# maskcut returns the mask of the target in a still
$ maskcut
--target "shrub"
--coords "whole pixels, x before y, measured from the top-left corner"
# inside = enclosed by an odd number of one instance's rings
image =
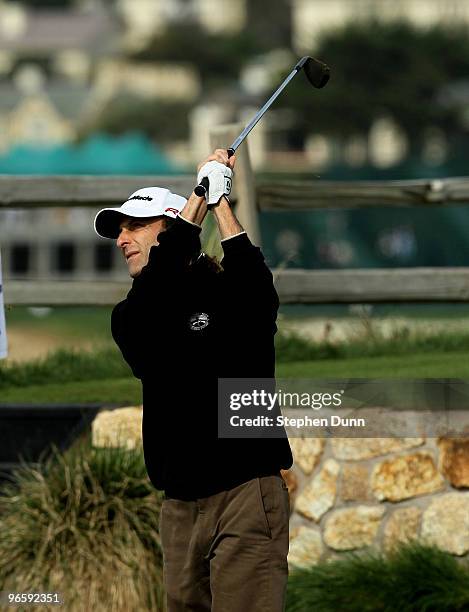
[[[335,612],[343,610],[349,612],[459,612],[469,610],[469,565],[461,563],[451,555],[434,547],[415,542],[395,549],[387,555],[380,553],[351,554],[344,559],[321,563],[308,569],[298,569],[292,572],[289,579],[287,597],[287,612]]]
[[[37,467],[22,465],[14,474],[13,483],[3,483],[0,493],[0,590],[19,591],[45,591],[62,593],[67,610],[80,611],[89,609],[139,611],[146,609],[162,610],[162,555],[158,527],[161,496],[153,487],[147,477],[142,450],[93,449],[87,436],[62,455],[55,448],[50,456]]]

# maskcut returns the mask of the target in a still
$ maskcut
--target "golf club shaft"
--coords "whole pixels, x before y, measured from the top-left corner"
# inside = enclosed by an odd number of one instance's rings
[[[235,139],[230,148],[234,153],[247,136],[284,89],[294,77],[298,71],[295,67],[284,81],[264,105],[256,114],[247,126],[243,130],[237,138]]]
[[[273,94],[234,141],[228,150],[228,156],[231,157],[250,132],[281,93],[298,72],[299,69],[296,65],[294,68],[279,87]],[[197,185],[194,191],[199,197],[205,196],[209,186],[209,182],[207,178],[204,178],[199,185]]]
[[[299,60],[290,73],[278,88],[256,114],[228,149],[228,158],[232,156],[240,145],[285,88],[300,70],[304,68],[308,79],[314,87],[321,88],[329,81],[329,68],[323,63],[308,56],[305,56]],[[206,176],[194,190],[195,194],[200,197],[205,197],[209,186],[209,181]]]

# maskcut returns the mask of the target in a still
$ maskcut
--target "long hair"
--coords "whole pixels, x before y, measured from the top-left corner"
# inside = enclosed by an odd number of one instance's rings
[[[207,267],[216,273],[219,273],[223,271],[223,268],[216,257],[205,254],[205,259]]]
[[[207,268],[216,273],[222,272],[223,268],[218,261],[217,257],[208,255],[209,254],[204,253],[204,258]],[[165,222],[165,230],[168,229],[175,223],[176,219],[168,216],[164,215],[163,218]]]

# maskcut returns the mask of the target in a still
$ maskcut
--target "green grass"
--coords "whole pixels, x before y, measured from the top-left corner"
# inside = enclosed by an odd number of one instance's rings
[[[277,364],[276,373],[277,378],[331,378],[335,379],[348,378],[366,378],[370,379],[385,378],[452,378],[469,379],[469,362],[458,352],[448,352],[444,353],[434,352],[432,353],[420,353],[401,356],[389,356],[337,359],[328,359],[313,361],[305,361]]]
[[[384,378],[448,378],[469,379],[469,361],[464,357],[469,351],[469,334],[446,333],[435,335],[408,336],[400,334],[387,339],[378,336],[362,337],[335,345],[325,342],[312,342],[289,333],[279,333],[276,338],[277,356],[276,377],[282,378],[342,379],[357,378],[379,379]],[[140,382],[132,377],[131,372],[115,345],[100,347],[93,351],[60,349],[41,359],[23,363],[0,362],[0,403],[96,402],[132,404],[141,403]]]
[[[469,334],[459,332],[419,333],[411,334],[409,330],[403,329],[397,331],[390,337],[384,337],[378,332],[370,328],[359,337],[338,343],[333,343],[325,341],[315,342],[301,337],[294,333],[284,332],[276,335],[276,347],[277,361],[281,362],[374,357],[387,356],[410,356],[414,354],[433,353],[464,353],[469,351]]]
[[[91,379],[87,381],[35,385],[26,387],[12,387],[0,390],[0,403],[12,403],[16,404],[29,403],[64,403],[68,404],[75,403],[90,403],[115,404],[138,405],[142,403],[141,382],[132,377],[114,378],[102,380],[95,380]]]
[[[23,363],[6,365],[0,363],[0,390],[15,387],[33,386],[42,384],[61,383],[76,381],[96,380],[114,378],[121,378],[129,375],[130,370],[116,347],[112,346],[108,348],[102,348],[92,351],[61,349],[48,354],[45,358]]]
[[[291,376],[323,377],[327,375],[346,377],[380,376],[431,377],[467,377],[469,369],[461,355],[469,352],[469,334],[450,333],[434,335],[409,336],[400,334],[387,339],[376,337],[360,338],[337,344],[310,341],[291,333],[279,333],[276,337],[277,375],[288,377],[282,372],[292,372]],[[112,345],[107,347],[98,347],[93,351],[60,349],[41,359],[19,364],[0,362],[0,389],[22,386],[115,378],[121,378],[129,375],[130,371],[116,346]]]
[[[276,373],[277,378],[298,378],[333,379],[364,378],[372,379],[389,378],[452,378],[469,379],[469,363],[458,353],[436,353],[390,357],[358,358],[282,363],[277,364]],[[0,403],[84,403],[127,404],[132,405],[141,403],[141,382],[128,375],[114,378],[96,379],[92,376],[84,380],[50,384],[46,383],[28,386],[12,386],[0,388]]]
[[[348,558],[319,564],[309,569],[295,570],[289,576],[286,612],[335,612],[339,611],[356,612],[462,612],[469,610],[469,566],[467,562],[461,563],[449,554],[436,548],[416,543],[401,547],[386,555],[378,553],[350,554]]]

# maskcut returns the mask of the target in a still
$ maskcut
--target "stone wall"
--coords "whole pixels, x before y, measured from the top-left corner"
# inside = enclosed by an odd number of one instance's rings
[[[322,560],[339,557],[349,551],[371,547],[378,550],[387,550],[398,543],[417,539],[433,544],[444,550],[461,557],[469,553],[469,438],[407,438],[403,439],[381,438],[325,438],[290,439],[294,458],[294,466],[283,474],[289,488],[292,513],[290,523],[291,538],[289,560],[290,566],[307,566]],[[131,448],[141,444],[142,407],[130,407],[116,410],[100,412],[92,424],[93,445],[98,446],[120,446]]]
[[[310,438],[306,439],[292,438],[290,442],[294,456],[294,467],[283,474],[289,486],[292,512],[290,526],[291,538],[289,560],[290,566],[307,566],[322,560],[339,557],[347,551],[369,548],[387,550],[399,543],[417,539],[433,544],[457,556],[465,556],[469,551],[469,444],[469,438],[409,438],[405,439],[377,438]]]

